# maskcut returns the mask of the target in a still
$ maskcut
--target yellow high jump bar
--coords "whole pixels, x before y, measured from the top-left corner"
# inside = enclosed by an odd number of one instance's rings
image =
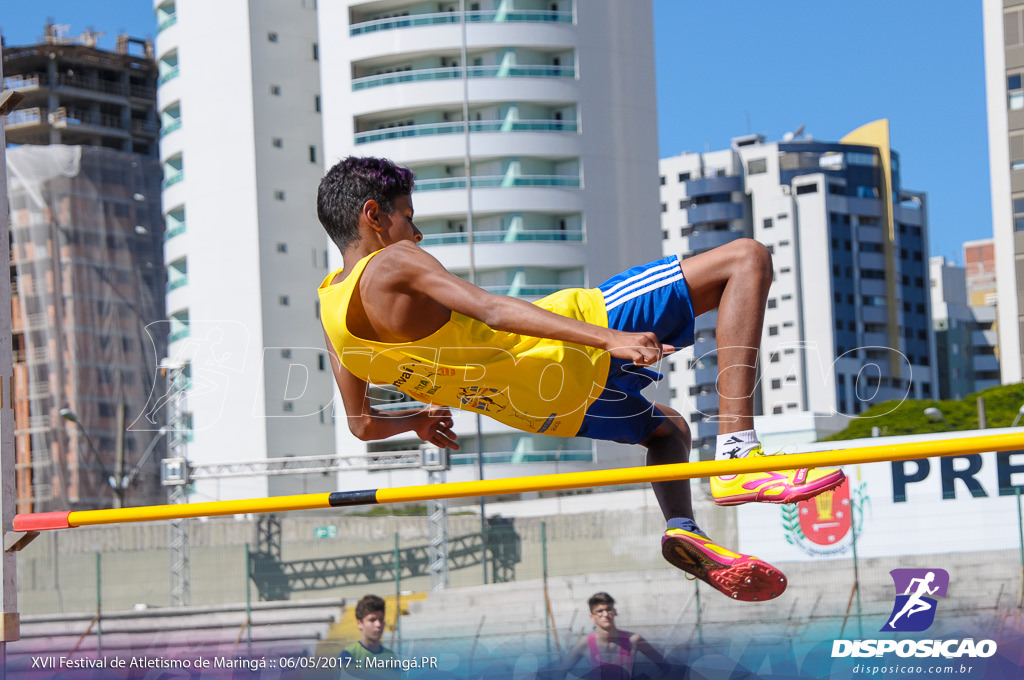
[[[13,518],[14,531],[42,531],[86,526],[253,513],[263,513],[443,499],[665,481],[778,470],[880,462],[1020,449],[1024,450],[1024,433],[1010,433],[854,447],[833,450],[718,461],[696,462],[440,484],[272,497],[268,498],[110,509],[20,514]]]

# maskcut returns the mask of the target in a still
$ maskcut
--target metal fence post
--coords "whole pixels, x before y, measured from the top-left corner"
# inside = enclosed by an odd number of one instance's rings
[[[97,632],[97,656],[102,656],[102,613],[101,564],[101,553],[97,550],[95,554],[96,588],[96,610]]]

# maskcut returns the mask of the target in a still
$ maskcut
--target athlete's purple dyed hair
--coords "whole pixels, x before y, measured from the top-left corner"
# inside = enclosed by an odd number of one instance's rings
[[[394,199],[401,195],[411,194],[414,186],[414,179],[412,171],[383,158],[350,156],[334,165],[321,180],[318,190],[317,203],[318,218],[329,236],[342,252],[352,243],[358,239],[358,227],[360,211],[368,200],[375,200],[383,212],[390,214],[394,208]]]

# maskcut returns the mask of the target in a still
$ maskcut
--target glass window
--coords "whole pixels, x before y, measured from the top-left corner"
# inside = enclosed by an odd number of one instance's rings
[[[1024,88],[1022,88],[1022,74],[1014,74],[1007,77],[1008,104],[1009,110],[1019,110],[1024,108]]]
[[[751,159],[748,163],[748,173],[752,175],[755,174],[759,174],[767,172],[767,162],[765,158],[761,158],[757,159]]]

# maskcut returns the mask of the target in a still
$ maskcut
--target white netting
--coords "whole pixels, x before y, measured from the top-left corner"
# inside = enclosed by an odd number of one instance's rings
[[[163,355],[166,339],[146,330],[147,325],[163,319],[162,225],[159,204],[160,174],[155,160],[111,149],[49,145],[8,149],[7,160],[11,218],[13,331],[16,384],[16,449],[19,511],[111,506],[114,496],[109,479],[116,467],[120,435],[119,412],[124,406],[123,470],[127,474],[149,446],[159,426],[140,417],[155,380],[157,360]],[[157,455],[150,455],[134,486],[124,493],[131,504],[161,502]],[[81,427],[61,416],[62,408],[73,413]]]

